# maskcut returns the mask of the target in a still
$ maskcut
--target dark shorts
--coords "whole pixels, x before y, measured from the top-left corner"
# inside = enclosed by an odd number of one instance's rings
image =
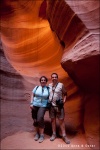
[[[44,128],[45,124],[44,126],[44,117],[46,110],[46,108],[44,107],[39,107],[33,106],[32,113],[32,117],[34,121],[34,124],[33,124],[35,127]]]
[[[64,111],[64,107],[60,108],[55,106],[52,106],[49,110],[49,117],[52,119],[57,117],[59,119],[64,119],[65,114]]]

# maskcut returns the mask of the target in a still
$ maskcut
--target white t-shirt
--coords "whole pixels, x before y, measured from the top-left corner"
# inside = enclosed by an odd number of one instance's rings
[[[63,99],[63,94],[67,94],[66,90],[63,84],[63,83],[58,82],[55,87],[53,87],[53,83],[49,84],[49,93],[50,91],[49,99],[54,107],[55,105],[56,107],[56,100]]]

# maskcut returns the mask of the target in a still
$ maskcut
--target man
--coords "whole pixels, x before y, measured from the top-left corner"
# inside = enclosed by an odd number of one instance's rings
[[[49,115],[51,119],[52,127],[52,131],[53,131],[52,135],[50,139],[50,141],[54,141],[56,137],[56,117],[58,118],[60,126],[62,133],[62,137],[63,141],[67,144],[70,144],[70,142],[67,137],[66,134],[65,128],[64,117],[64,109],[63,104],[65,103],[67,95],[67,93],[64,87],[63,83],[58,82],[58,74],[56,73],[52,73],[51,76],[52,83],[50,85],[49,83],[50,92],[49,101],[51,102],[51,106],[49,110]]]

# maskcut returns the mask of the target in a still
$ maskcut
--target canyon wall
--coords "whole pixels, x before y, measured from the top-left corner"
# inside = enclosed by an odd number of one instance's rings
[[[99,76],[100,72],[99,63],[100,58],[99,47],[99,8],[99,0],[91,0],[85,1],[71,0],[52,0],[26,1],[28,0],[21,1],[3,0],[1,6],[1,40],[2,44],[0,54],[1,52],[1,98],[3,102],[12,100],[13,101],[19,101],[21,104],[23,100],[27,101],[27,107],[28,105],[32,88],[39,83],[40,76],[45,75],[47,76],[50,83],[50,76],[52,72],[57,72],[59,76],[60,81],[64,83],[66,87],[68,94],[67,101],[65,105],[66,119],[65,117],[66,124],[66,128],[72,130],[77,131],[83,129],[85,133],[87,139],[87,143],[92,145],[96,145],[97,149],[99,146],[99,91],[100,84],[99,83]],[[23,115],[23,109],[22,112]]]

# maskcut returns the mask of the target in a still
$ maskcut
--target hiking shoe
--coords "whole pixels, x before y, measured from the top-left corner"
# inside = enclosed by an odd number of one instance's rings
[[[50,141],[54,141],[56,137],[56,134],[52,134],[51,139],[50,137]]]
[[[44,135],[40,135],[39,142],[40,143],[42,143],[44,140]]]
[[[67,144],[70,144],[70,142],[66,136],[64,136],[62,137],[63,141]]]
[[[34,138],[34,139],[36,142],[39,138],[39,134],[37,133]]]

